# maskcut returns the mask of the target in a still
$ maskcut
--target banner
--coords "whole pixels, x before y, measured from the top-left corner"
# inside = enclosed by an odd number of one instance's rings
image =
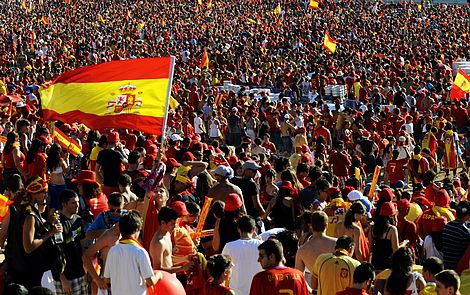
[[[168,109],[174,65],[174,57],[165,57],[161,58],[146,58],[114,61],[85,67],[65,73],[56,78],[52,83],[40,89],[41,101],[45,121],[59,120],[70,124],[76,122],[83,123],[91,129],[118,128],[137,130],[151,134],[158,135],[162,134]]]

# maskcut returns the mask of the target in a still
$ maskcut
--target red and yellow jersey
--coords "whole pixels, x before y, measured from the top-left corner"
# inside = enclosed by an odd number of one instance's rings
[[[250,295],[278,294],[295,295],[305,295],[309,294],[306,282],[303,273],[298,270],[286,267],[275,267],[259,273],[254,276],[252,282],[250,290]]]

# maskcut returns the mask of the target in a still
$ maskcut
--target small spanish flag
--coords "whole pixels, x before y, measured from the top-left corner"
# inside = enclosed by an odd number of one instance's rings
[[[331,38],[328,32],[328,30],[325,34],[324,41],[324,48],[330,52],[333,53],[336,51],[336,46],[337,48],[336,42],[335,40]]]
[[[21,8],[26,10],[27,8],[26,0],[23,0],[21,4]]]
[[[41,17],[41,22],[46,25],[47,24],[49,24],[49,22],[48,18],[47,18],[44,16]]]
[[[209,58],[206,50],[205,49],[201,58],[200,67],[201,68],[206,68],[206,70],[209,66]]]
[[[319,2],[318,2],[314,0],[310,0],[309,8],[316,9],[320,8],[319,7]]]
[[[281,14],[281,7],[279,2],[278,4],[274,10],[274,14],[279,15]]]
[[[417,7],[418,11],[421,11],[422,9],[422,4],[418,4]]]
[[[457,100],[465,97],[465,94],[470,93],[470,76],[467,74],[461,69],[459,69],[451,89],[450,94],[450,99],[453,100]]]
[[[71,0],[65,0],[65,2],[68,6],[69,5],[71,4]]]
[[[34,3],[30,2],[27,12],[27,13],[31,13],[33,9],[33,4]]]
[[[208,0],[207,4],[207,8],[212,8],[212,0]]]
[[[60,75],[48,85],[44,85],[39,91],[43,110],[43,116],[45,121],[59,120],[66,123],[73,123],[79,121],[92,129],[117,128],[136,130],[157,135],[162,134],[170,98],[171,82],[174,65],[174,57],[164,57],[160,58],[150,58],[119,60],[80,68]]]
[[[125,18],[128,19],[132,18],[131,17],[131,12],[128,10],[126,13],[126,14]]]
[[[71,154],[76,157],[81,153],[81,148],[78,142],[72,138],[69,137],[60,130],[56,128],[54,128],[53,134],[54,138],[58,141],[61,147]]]
[[[97,20],[101,22],[101,23],[105,23],[105,21],[103,17],[99,12],[97,15]]]

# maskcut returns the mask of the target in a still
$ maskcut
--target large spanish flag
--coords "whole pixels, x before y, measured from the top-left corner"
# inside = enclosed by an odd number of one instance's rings
[[[336,51],[336,41],[330,37],[329,32],[328,34],[328,30],[325,34],[324,41],[324,48],[330,52],[333,53]]]
[[[465,94],[470,93],[470,76],[465,73],[462,69],[459,69],[454,82],[451,89],[450,94],[450,99],[453,100],[457,100],[463,98],[465,98]]]
[[[114,61],[85,67],[59,75],[50,85],[40,88],[41,102],[45,121],[58,120],[68,123],[80,122],[93,129],[114,128],[124,128],[146,132],[152,134],[161,135],[165,123],[171,88],[171,83],[174,65],[174,57],[166,57],[162,58],[149,58]]]

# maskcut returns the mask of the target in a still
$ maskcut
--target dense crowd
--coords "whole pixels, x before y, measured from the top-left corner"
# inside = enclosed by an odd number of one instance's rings
[[[140,1],[38,0],[0,2],[0,70],[1,120],[2,179],[0,189],[9,200],[8,214],[1,211],[0,246],[6,251],[1,270],[4,294],[177,294],[183,287],[186,294],[389,294],[470,294],[470,215],[468,166],[470,162],[469,98],[449,99],[453,81],[452,63],[470,59],[470,18],[468,6],[407,2],[389,3],[362,1],[319,1],[319,9],[309,8],[310,1]],[[39,88],[62,73],[84,66],[116,60],[170,55],[177,57],[171,94],[178,104],[169,111],[163,137],[125,129],[93,130],[80,122],[43,122]],[[78,155],[52,135],[57,128],[81,147]],[[334,54],[322,46],[326,32],[338,43]],[[332,97],[328,85],[345,85],[345,97]],[[226,82],[240,87],[228,88]]]

